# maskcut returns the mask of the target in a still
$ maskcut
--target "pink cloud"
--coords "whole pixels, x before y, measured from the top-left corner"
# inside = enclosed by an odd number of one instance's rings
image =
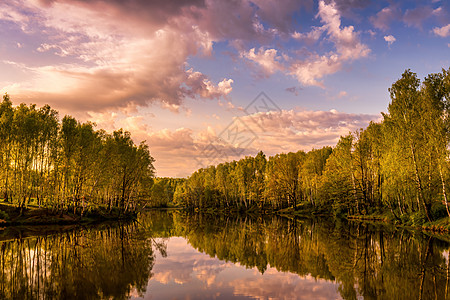
[[[253,63],[265,77],[278,71],[294,76],[301,84],[323,86],[320,79],[341,69],[344,63],[367,56],[370,50],[361,42],[353,26],[341,26],[340,16],[336,3],[319,1],[319,16],[324,26],[314,28],[308,33],[293,32],[292,14],[301,9],[312,9],[311,1],[299,2],[290,0],[276,5],[267,0],[243,1],[193,0],[185,1],[181,4],[168,1],[124,1],[24,0],[18,6],[11,0],[0,3],[0,19],[15,23],[40,38],[42,43],[35,50],[44,53],[51,53],[65,59],[66,63],[48,64],[24,69],[31,78],[8,90],[11,94],[38,104],[49,103],[56,108],[99,111],[111,108],[125,107],[129,104],[140,105],[156,102],[176,112],[186,98],[199,98],[216,99],[227,96],[232,90],[233,79],[221,78],[214,83],[207,75],[192,69],[187,63],[189,57],[213,55],[214,42],[227,40],[241,53],[241,57]],[[322,54],[311,52],[306,60],[272,48],[246,48],[249,43],[267,43],[278,37],[292,37],[309,43],[319,39],[325,31],[337,52]]]
[[[368,125],[370,121],[379,119],[380,115],[350,114],[334,110],[326,111],[314,111],[284,110],[280,112],[262,112],[236,118],[250,130],[256,137],[251,143],[243,145],[238,149],[224,134],[225,127],[209,128],[195,134],[193,130],[186,128],[180,128],[176,130],[170,130],[166,129],[154,132],[145,131],[140,123],[141,119],[137,118],[129,118],[126,122],[141,132],[137,137],[142,140],[146,140],[156,160],[156,165],[158,172],[158,176],[186,176],[201,167],[239,159],[247,155],[255,155],[261,150],[270,156],[282,152],[295,152],[299,150],[309,151],[313,148],[319,148],[325,146],[334,146],[342,135],[346,135]],[[345,92],[341,92],[339,96],[345,96]]]
[[[313,26],[311,30],[312,31],[310,31],[306,33],[300,33],[296,31],[292,34],[292,38],[299,40],[306,42],[305,43],[310,45],[315,43],[319,40],[323,33],[325,29],[324,27],[317,27]]]
[[[370,49],[359,41],[358,33],[355,32],[353,26],[341,27],[340,15],[334,3],[327,4],[323,1],[319,1],[319,10],[318,15],[324,24],[324,26],[327,30],[329,36],[335,45],[337,52],[339,53],[342,60],[353,60],[365,57],[370,53]]]
[[[323,83],[319,80],[325,76],[335,73],[342,68],[343,63],[365,57],[369,56],[370,50],[365,44],[360,43],[358,35],[353,26],[342,27],[339,13],[334,2],[327,4],[323,1],[319,1],[319,11],[317,15],[321,20],[324,25],[320,29],[315,29],[311,32],[318,35],[322,31],[326,31],[330,41],[333,43],[336,49],[336,53],[332,52],[325,55],[312,54],[305,60],[294,60],[289,69],[289,73],[293,76],[301,83],[305,85],[311,85],[324,87]],[[297,35],[297,38],[302,38],[302,35]]]
[[[327,75],[334,74],[342,68],[342,63],[340,60],[338,55],[334,54],[329,56],[325,55],[320,56],[316,54],[305,60],[299,60],[293,63],[290,67],[290,74],[293,76],[301,83],[308,86],[315,86],[324,87],[323,83],[318,80],[322,78]]]
[[[447,25],[442,27],[435,27],[433,30],[434,34],[439,36],[442,37],[446,37],[450,36],[450,24]]]
[[[53,1],[40,1],[26,0],[19,6],[12,5],[8,2],[0,4],[0,18],[17,23],[24,27],[34,24],[44,32],[52,33],[50,37],[42,36],[42,45],[36,49],[40,52],[54,52],[54,54],[71,60],[71,64],[58,64],[23,68],[32,78],[9,90],[11,94],[35,103],[49,103],[56,108],[69,107],[74,110],[102,110],[113,107],[124,107],[131,103],[142,105],[157,101],[169,107],[180,105],[186,97],[195,98],[199,97],[213,99],[225,96],[232,91],[232,80],[226,78],[215,84],[205,75],[185,67],[187,57],[198,54],[209,55],[212,49],[212,40],[209,33],[201,30],[195,26],[183,26],[170,21],[178,18],[182,11],[204,7],[204,3],[196,1],[183,5],[165,4],[158,6],[154,2],[142,1],[133,2],[125,1],[88,1],[84,2],[67,0]]]
[[[254,47],[248,51],[241,51],[241,57],[245,58],[257,64],[260,68],[262,75],[266,77],[271,75],[277,71],[281,71],[296,78],[302,85],[324,87],[320,79],[328,75],[333,74],[341,70],[344,63],[366,57],[370,54],[370,49],[364,44],[360,42],[359,33],[355,31],[354,26],[341,26],[341,17],[335,3],[331,1],[328,5],[324,1],[320,1],[317,16],[324,25],[320,27],[314,27],[310,32],[304,33],[295,32],[291,34],[292,38],[308,43],[312,43],[316,41],[326,32],[328,39],[334,46],[336,50],[322,55],[315,52],[306,51],[308,53],[306,58],[300,58],[298,54],[291,55],[287,53],[281,53],[276,49],[266,49],[260,48],[257,52]]]
[[[380,11],[374,16],[371,17],[370,20],[375,27],[382,30],[386,31],[389,27],[390,23],[399,18],[400,17],[400,13],[397,7],[395,6],[389,6],[384,8]]]
[[[282,58],[278,53],[276,49],[266,49],[260,48],[259,50],[255,50],[255,47],[246,52],[245,51],[241,52],[241,56],[255,63],[261,70],[263,74],[267,77],[275,73],[275,72],[283,70],[283,66],[281,62]]]
[[[388,43],[388,46],[392,45],[396,40],[396,38],[392,35],[386,35],[388,36],[384,36],[384,40]]]
[[[422,7],[417,7],[413,9],[407,9],[403,17],[403,21],[409,26],[413,27],[422,28],[422,23],[427,19],[433,16],[433,15],[437,15],[439,14],[441,10],[439,9],[433,9],[432,7],[428,6],[420,6]]]

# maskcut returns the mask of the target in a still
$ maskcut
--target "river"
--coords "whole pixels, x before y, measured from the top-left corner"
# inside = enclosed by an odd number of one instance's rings
[[[0,231],[0,266],[2,270],[0,281],[0,298],[9,299],[445,299],[450,298],[449,237],[429,235],[421,232],[387,226],[322,219],[292,219],[277,217],[245,216],[234,217],[197,215],[188,215],[178,211],[153,211],[141,215],[137,222],[122,224],[101,224],[89,226],[62,227],[6,228]]]

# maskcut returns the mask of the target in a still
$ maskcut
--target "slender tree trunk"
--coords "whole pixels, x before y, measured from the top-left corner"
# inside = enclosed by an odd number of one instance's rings
[[[353,195],[356,205],[356,209],[358,214],[360,214],[359,204],[358,199],[356,192],[356,186],[355,179],[352,171],[351,175],[353,188]]]
[[[404,214],[401,203],[400,198],[400,197],[398,194],[397,197],[399,208],[401,215],[403,215]]]
[[[428,203],[426,203],[424,195],[422,183],[419,174],[418,167],[416,159],[416,155],[415,150],[411,142],[410,143],[410,148],[412,156],[414,167],[415,175],[419,193],[419,200],[421,197],[422,202],[428,221],[431,222],[431,219],[429,211]]]
[[[443,175],[442,168],[441,164],[439,164],[439,169],[441,181],[442,186],[443,194],[444,199],[447,212],[447,213],[450,218],[450,212],[448,204],[448,201],[446,193],[445,183]]]

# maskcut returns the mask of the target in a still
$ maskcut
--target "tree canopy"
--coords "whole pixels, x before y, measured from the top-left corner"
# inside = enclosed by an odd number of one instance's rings
[[[103,205],[110,211],[114,209],[124,212],[135,209],[144,200],[148,198],[150,182],[154,176],[154,160],[150,153],[148,145],[143,142],[138,145],[134,143],[129,132],[120,129],[110,134],[102,130],[95,130],[95,124],[88,122],[83,123],[70,116],[65,116],[59,121],[58,113],[48,105],[38,108],[34,105],[21,104],[14,107],[9,96],[5,94],[0,105],[0,198],[17,206],[22,209],[31,203],[63,211],[69,210],[82,215],[93,206]]]

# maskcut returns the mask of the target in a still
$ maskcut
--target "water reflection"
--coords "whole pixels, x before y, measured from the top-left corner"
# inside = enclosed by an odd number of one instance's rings
[[[234,293],[261,299],[272,297],[281,298],[305,298],[384,299],[449,299],[449,276],[448,241],[421,233],[387,227],[377,227],[369,224],[330,222],[323,220],[291,220],[283,218],[221,218],[198,215],[190,216],[177,213],[174,217],[174,225],[183,230],[179,234],[187,239],[188,243],[201,252],[225,262],[231,262],[259,271],[260,275],[248,278],[239,285],[232,282],[222,281],[223,285],[234,285]],[[293,288],[285,285],[290,280],[282,279],[287,274],[281,272],[287,272],[297,280]],[[331,285],[338,291],[337,297],[324,287]],[[308,285],[308,278],[314,283]]]
[[[442,237],[433,237],[422,233],[358,223],[342,223],[323,220],[296,220],[277,217],[210,217],[203,215],[187,215],[180,212],[162,212],[154,211],[140,218],[139,222],[131,224],[70,229],[24,238],[24,232],[13,235],[0,232],[0,244],[1,290],[0,298],[13,299],[238,299],[409,299],[449,299],[449,242]]]
[[[80,228],[55,234],[26,238],[19,238],[1,242],[1,257],[0,264],[2,269],[0,298],[5,299],[94,299],[107,298],[122,299],[128,297],[132,288],[140,294],[144,294],[154,261],[153,251],[149,240],[143,239],[137,234],[139,230],[136,224],[111,227]]]

